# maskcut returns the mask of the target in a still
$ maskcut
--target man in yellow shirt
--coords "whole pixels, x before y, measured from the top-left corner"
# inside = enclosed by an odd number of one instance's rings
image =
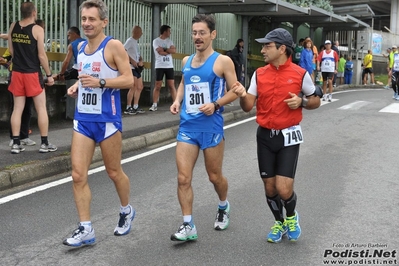
[[[364,57],[363,64],[364,69],[363,76],[363,84],[366,85],[367,85],[368,74],[370,74],[371,80],[371,84],[374,85],[375,85],[374,79],[374,75],[372,67],[372,51],[370,50],[368,50],[368,54]]]
[[[392,46],[392,51],[389,56],[390,61],[389,64],[390,69],[389,74],[391,78],[392,88],[394,92],[394,94],[393,99],[398,100],[399,100],[399,86],[398,82],[399,78],[399,57],[397,49],[397,46],[393,45],[395,46]]]

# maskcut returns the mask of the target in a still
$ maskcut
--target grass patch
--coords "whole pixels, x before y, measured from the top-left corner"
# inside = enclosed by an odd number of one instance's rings
[[[386,74],[381,74],[379,75],[375,75],[374,80],[375,78],[375,82],[378,81],[382,82],[385,86],[388,82],[388,75]]]
[[[27,162],[16,164],[5,166],[1,169],[0,170],[11,170],[22,167],[22,166],[32,164],[38,161],[30,161],[28,162]]]

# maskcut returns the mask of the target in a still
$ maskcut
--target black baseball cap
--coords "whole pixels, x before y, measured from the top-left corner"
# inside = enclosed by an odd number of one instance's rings
[[[287,46],[292,48],[294,46],[293,39],[290,33],[286,30],[282,28],[276,28],[268,33],[264,38],[254,39],[259,43],[269,43],[273,42],[283,44]]]

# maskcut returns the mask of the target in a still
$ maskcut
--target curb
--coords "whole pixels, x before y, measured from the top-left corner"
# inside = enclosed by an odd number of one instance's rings
[[[40,180],[55,175],[70,172],[72,168],[70,157],[70,155],[63,155],[46,160],[26,165],[10,170],[0,171],[0,191],[16,187],[31,182]],[[178,130],[178,126],[164,129],[125,139],[122,140],[122,154],[140,149],[172,139],[176,137]],[[250,112],[246,113],[241,110],[237,110],[229,112],[223,114],[224,120],[226,122],[232,121],[256,115],[256,108],[253,108]],[[94,152],[92,163],[98,162],[102,160],[101,148],[97,146]]]

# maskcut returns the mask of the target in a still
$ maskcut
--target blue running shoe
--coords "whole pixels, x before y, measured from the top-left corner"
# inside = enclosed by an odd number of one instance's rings
[[[86,231],[84,227],[80,225],[73,233],[71,237],[64,240],[63,243],[65,245],[75,247],[79,247],[83,245],[90,245],[95,243],[95,235],[93,227],[90,232]]]
[[[287,237],[288,235],[288,240],[293,241],[297,241],[301,234],[301,229],[299,225],[299,216],[297,211],[295,211],[295,215],[290,217],[287,217],[284,223],[284,225],[288,228]]]
[[[267,241],[271,243],[277,243],[281,242],[283,235],[287,233],[287,229],[284,224],[279,221],[275,221],[274,225],[271,228],[271,230],[267,236]]]

